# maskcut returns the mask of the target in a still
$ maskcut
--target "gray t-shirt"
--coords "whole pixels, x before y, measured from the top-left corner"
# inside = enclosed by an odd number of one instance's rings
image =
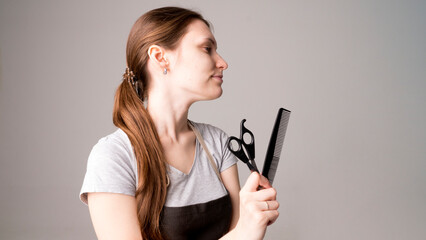
[[[135,196],[138,176],[136,160],[130,140],[122,130],[118,129],[113,133],[101,139],[93,148],[89,156],[86,173],[80,195],[80,199],[87,204],[87,193],[92,192],[103,192],[120,193],[128,195]],[[198,140],[196,140],[195,158],[190,172],[186,174],[169,165],[168,173],[170,180],[170,184],[167,190],[167,196],[165,206],[170,207],[178,207],[207,202],[224,196],[228,193],[225,188],[218,178],[204,150]],[[213,157],[219,172],[226,170],[237,162],[236,158],[226,147],[227,136],[225,132],[218,128],[207,124],[197,123],[193,122],[194,127],[198,130],[203,138],[208,149]]]

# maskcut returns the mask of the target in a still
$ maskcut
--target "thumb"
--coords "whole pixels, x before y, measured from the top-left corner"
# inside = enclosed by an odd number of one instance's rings
[[[268,179],[262,175],[260,175],[259,184],[263,189],[271,188],[272,187]]]
[[[255,172],[252,172],[248,178],[245,184],[242,189],[242,191],[251,192],[256,192],[259,185],[260,177],[259,173]]]

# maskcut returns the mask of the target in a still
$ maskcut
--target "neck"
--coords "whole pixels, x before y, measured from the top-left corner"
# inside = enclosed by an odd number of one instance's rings
[[[188,121],[188,114],[189,108],[191,104],[181,101],[177,101],[176,98],[173,98],[166,94],[162,94],[159,92],[151,92],[149,96],[147,108],[156,126],[157,131],[160,137],[160,139],[175,142],[179,141],[179,136],[183,133],[190,131],[187,121]]]

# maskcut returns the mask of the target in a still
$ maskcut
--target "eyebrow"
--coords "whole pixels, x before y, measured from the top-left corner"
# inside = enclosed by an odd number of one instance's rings
[[[217,44],[216,41],[209,37],[208,38],[204,38],[209,41],[217,48]]]

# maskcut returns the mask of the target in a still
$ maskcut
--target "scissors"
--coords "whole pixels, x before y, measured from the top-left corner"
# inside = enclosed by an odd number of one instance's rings
[[[246,119],[241,120],[241,127],[240,138],[237,138],[233,136],[229,137],[227,141],[227,146],[229,150],[243,162],[246,163],[250,171],[255,171],[259,173],[258,169],[254,160],[255,156],[255,152],[254,137],[253,133],[244,126]],[[233,146],[233,142],[235,142],[239,149],[235,150],[234,150]],[[245,137],[245,136],[249,136],[250,137]]]

